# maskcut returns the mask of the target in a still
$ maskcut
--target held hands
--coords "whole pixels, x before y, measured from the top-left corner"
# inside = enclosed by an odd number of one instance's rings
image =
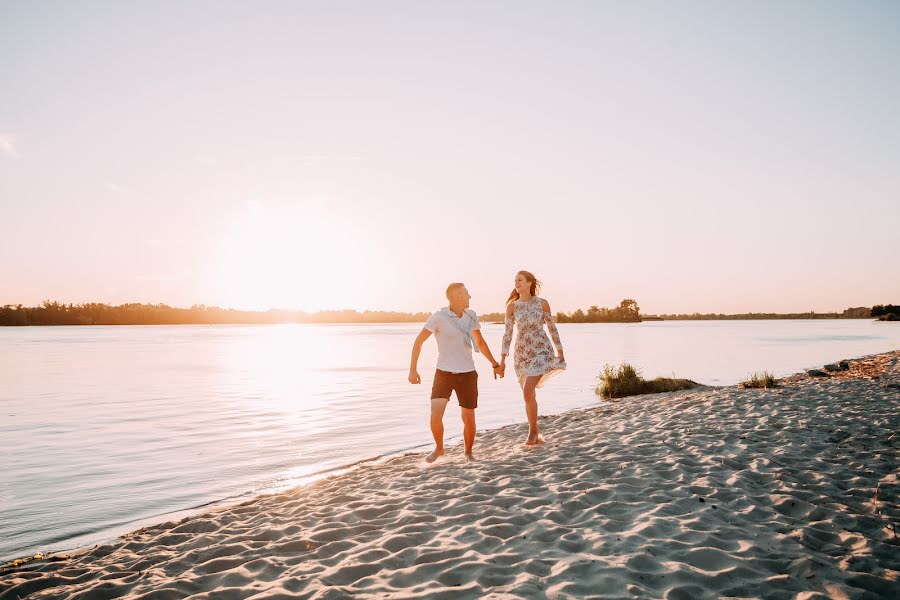
[[[421,378],[417,370],[411,369],[409,373],[408,380],[411,384],[421,384]]]
[[[494,379],[496,380],[498,376],[502,379],[505,375],[505,363],[501,363],[494,367],[493,370]]]

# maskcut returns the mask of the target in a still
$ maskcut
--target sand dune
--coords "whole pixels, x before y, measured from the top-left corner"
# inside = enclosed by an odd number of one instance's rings
[[[829,378],[791,377],[783,387],[769,390],[743,390],[733,387],[644,396],[542,419],[548,444],[524,449],[525,424],[480,433],[475,450],[480,462],[464,465],[460,448],[451,449],[443,461],[426,466],[422,454],[400,456],[286,493],[134,532],[112,545],[98,547],[68,559],[36,561],[0,569],[0,598],[71,598],[251,598],[305,597],[322,598],[563,598],[706,597],[817,598],[900,598],[900,508],[897,479],[900,420],[900,390],[884,385],[900,376],[900,351],[853,362],[851,370]]]

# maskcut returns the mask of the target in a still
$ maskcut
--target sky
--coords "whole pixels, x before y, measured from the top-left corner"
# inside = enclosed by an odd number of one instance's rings
[[[0,0],[0,304],[35,305],[46,299],[74,302],[201,304],[250,309],[284,308],[431,311],[444,304],[443,291],[449,282],[465,282],[478,312],[501,311],[519,268],[536,273],[554,312],[636,299],[644,313],[828,311],[900,301],[900,30],[900,3],[894,1],[396,2],[15,2]]]

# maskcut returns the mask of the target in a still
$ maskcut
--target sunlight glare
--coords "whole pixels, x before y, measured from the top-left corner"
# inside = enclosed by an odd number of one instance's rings
[[[218,245],[213,254],[210,272],[213,295],[220,306],[249,310],[265,310],[271,308],[297,308],[310,311],[351,305],[354,297],[353,279],[365,275],[358,272],[355,250],[362,242],[361,232],[348,220],[324,209],[269,207],[261,202],[247,202],[245,206],[229,215]]]

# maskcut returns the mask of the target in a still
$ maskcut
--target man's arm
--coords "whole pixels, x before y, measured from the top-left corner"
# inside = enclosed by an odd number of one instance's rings
[[[424,342],[431,336],[432,332],[427,329],[423,328],[414,342],[412,350],[410,368],[408,379],[410,383],[417,384],[421,383],[421,379],[417,371],[417,365],[419,356]]]
[[[480,331],[481,330],[473,330],[472,336],[474,341],[482,355],[489,361],[493,368],[495,380],[498,374],[503,378],[503,371],[501,366],[494,358],[489,348]]]

